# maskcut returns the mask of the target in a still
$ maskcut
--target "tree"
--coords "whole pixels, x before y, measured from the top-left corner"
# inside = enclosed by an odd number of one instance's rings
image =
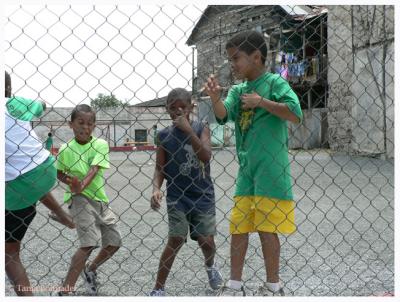
[[[105,95],[101,93],[99,93],[95,99],[91,99],[90,105],[95,108],[110,108],[123,107],[127,105],[127,102],[123,102],[117,99],[114,94],[109,95]]]

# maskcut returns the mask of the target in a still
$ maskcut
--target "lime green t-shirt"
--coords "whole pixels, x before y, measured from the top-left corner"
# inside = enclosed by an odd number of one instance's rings
[[[92,137],[91,141],[83,145],[80,144],[74,139],[61,146],[57,158],[57,169],[70,176],[77,176],[79,180],[82,180],[87,174],[92,166],[99,166],[100,168],[98,172],[89,185],[85,189],[82,194],[93,200],[105,202],[110,202],[105,191],[105,184],[103,176],[104,174],[104,169],[109,168],[109,147],[107,142],[102,139]],[[68,202],[72,196],[71,192],[67,190],[64,195],[64,201]]]
[[[24,98],[15,96],[8,99],[6,103],[7,110],[11,116],[17,119],[25,121],[31,121],[35,117],[40,117],[43,112],[43,106],[42,102]]]
[[[224,105],[227,111],[227,115],[224,120],[216,119],[220,124],[224,124],[231,119],[235,124],[235,130],[236,148],[240,166],[238,178],[242,176],[250,181],[246,182],[237,181],[235,196],[255,195],[287,200],[293,200],[289,160],[288,155],[288,139],[287,122],[262,108],[256,108],[252,110],[242,110],[240,95],[255,92],[264,98],[273,101],[286,104],[293,113],[302,121],[302,113],[298,97],[285,79],[276,74],[265,73],[253,81],[246,81],[231,88],[225,101]]]

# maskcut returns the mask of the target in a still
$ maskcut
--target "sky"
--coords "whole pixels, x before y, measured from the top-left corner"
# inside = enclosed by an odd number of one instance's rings
[[[173,4],[161,5],[151,4],[147,5],[127,4],[64,4],[25,4],[21,5],[7,4],[5,10],[6,24],[4,30],[4,45],[5,69],[11,74],[14,95],[43,100],[53,107],[72,107],[79,103],[90,103],[90,98],[94,98],[100,93],[107,95],[113,94],[122,101],[134,104],[165,96],[172,88],[181,87],[191,90],[192,80],[192,48],[185,44],[194,26],[207,5],[193,5]]]

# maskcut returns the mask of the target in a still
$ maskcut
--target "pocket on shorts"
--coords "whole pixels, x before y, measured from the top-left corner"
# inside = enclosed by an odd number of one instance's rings
[[[103,204],[102,207],[103,207],[102,220],[104,224],[109,225],[116,224],[117,222],[117,216],[112,210],[109,206],[108,204]]]

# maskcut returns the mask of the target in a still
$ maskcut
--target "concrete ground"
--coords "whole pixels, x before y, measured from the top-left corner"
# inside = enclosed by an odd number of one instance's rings
[[[292,151],[290,156],[293,181],[293,190],[297,204],[296,211],[297,232],[287,237],[281,235],[281,269],[280,274],[288,295],[301,296],[362,296],[379,295],[394,291],[394,165],[393,161],[331,153],[326,150]],[[112,259],[99,268],[100,295],[113,296],[145,296],[152,289],[156,275],[159,258],[167,239],[168,226],[164,203],[159,213],[150,209],[151,181],[154,169],[155,151],[111,152],[112,168],[106,172],[107,186],[106,190],[111,200],[111,206],[119,216],[119,227],[123,240],[123,246]],[[52,286],[58,286],[66,274],[72,255],[78,247],[76,232],[65,228],[47,218],[48,210],[42,205],[38,205],[38,213],[26,235],[23,242],[22,258],[33,286],[41,289],[37,295],[48,295]],[[216,190],[217,220],[217,261],[225,278],[229,277],[229,245],[228,222],[235,180],[238,167],[234,148],[214,150],[211,168]],[[195,242],[189,240],[179,254],[167,282],[167,295],[186,296],[214,295],[208,288],[202,253]],[[265,278],[262,256],[258,235],[251,234],[243,278],[249,293],[257,288]],[[60,185],[53,191],[61,203],[63,189]],[[80,278],[77,285],[79,295],[85,295],[85,289]],[[6,277],[6,295],[15,295]]]

